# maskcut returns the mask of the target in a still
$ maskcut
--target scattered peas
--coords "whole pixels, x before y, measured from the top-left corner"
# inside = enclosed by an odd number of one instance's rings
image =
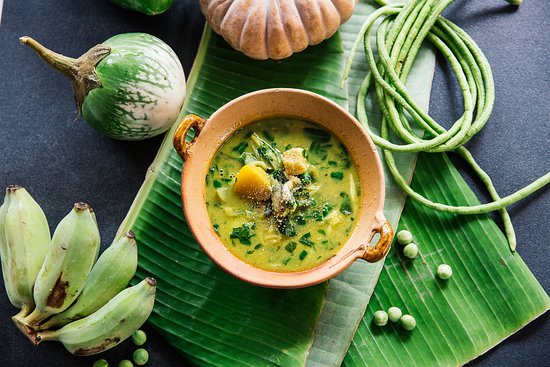
[[[414,317],[410,315],[407,314],[402,316],[400,322],[401,320],[401,325],[405,330],[409,331],[413,330],[416,326],[416,321]]]
[[[413,238],[411,232],[407,230],[402,230],[397,233],[397,242],[402,245],[406,245],[412,242]]]
[[[388,314],[384,311],[383,310],[379,310],[374,313],[374,323],[378,326],[384,326],[387,324],[388,320]]]
[[[418,252],[418,246],[414,243],[410,242],[412,243],[407,244],[403,249],[403,255],[407,257],[408,258],[413,258],[417,256]]]
[[[134,351],[133,355],[133,359],[136,364],[136,365],[141,366],[146,364],[149,358],[148,352],[144,349],[143,348],[139,348]]]
[[[400,308],[393,306],[395,307],[390,307],[388,310],[388,317],[391,322],[397,322],[401,319],[402,315],[402,310],[401,312]]]
[[[121,360],[118,365],[118,367],[132,367],[134,366],[132,362],[130,360],[124,359],[126,360]]]
[[[102,359],[98,359],[100,360],[95,361],[93,365],[93,367],[108,367],[109,365],[107,361],[108,360]]]
[[[147,336],[145,332],[141,330],[137,330],[132,334],[131,338],[132,342],[137,346],[141,346],[144,345],[147,339]]]
[[[445,264],[442,264],[438,266],[437,270],[437,274],[439,278],[446,280],[452,277],[452,269],[449,265]]]

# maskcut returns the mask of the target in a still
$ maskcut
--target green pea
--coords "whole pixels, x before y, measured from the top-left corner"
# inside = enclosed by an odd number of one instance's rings
[[[136,365],[141,366],[146,364],[149,358],[148,352],[144,349],[142,348],[138,348],[140,349],[135,350],[133,354],[133,359],[136,364]]]
[[[400,308],[393,306],[388,309],[388,317],[391,322],[397,322],[401,319],[402,315],[402,312]]]
[[[132,362],[130,360],[124,359],[126,360],[121,360],[118,365],[118,367],[132,367],[134,366]]]
[[[410,242],[412,243],[407,244],[403,249],[403,255],[407,257],[408,258],[413,258],[417,256],[419,249],[418,251],[418,246],[414,243]]]
[[[437,270],[437,274],[439,278],[446,280],[452,277],[452,269],[449,265],[445,264],[442,264],[438,266]]]
[[[108,360],[102,359],[98,359],[100,360],[95,361],[93,365],[93,367],[108,367],[109,365],[107,361]]]
[[[137,346],[141,346],[144,345],[147,339],[147,336],[145,332],[141,330],[137,330],[132,334],[131,338],[132,342]]]
[[[401,325],[405,330],[409,331],[413,330],[416,326],[416,321],[414,317],[410,315],[406,314],[408,315],[403,315],[401,318]]]
[[[407,230],[402,230],[397,233],[397,242],[402,245],[406,245],[412,242],[413,238],[411,232]]]
[[[388,314],[384,311],[383,310],[379,310],[374,313],[374,323],[378,326],[384,326],[387,324],[388,320]]]

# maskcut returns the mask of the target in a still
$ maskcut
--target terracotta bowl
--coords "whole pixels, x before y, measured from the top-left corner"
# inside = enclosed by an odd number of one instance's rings
[[[388,253],[393,237],[393,231],[383,214],[384,192],[385,186],[382,166],[374,144],[355,118],[344,109],[330,100],[314,93],[302,90],[281,88],[262,90],[244,95],[224,105],[206,120],[194,115],[188,115],[180,123],[174,135],[174,147],[183,160],[181,193],[185,217],[194,237],[209,257],[224,270],[238,278],[259,286],[278,288],[296,288],[314,285],[337,275],[359,258],[373,263],[380,260]],[[212,227],[205,202],[205,178],[211,163],[220,147],[237,130],[256,121],[272,117],[291,117],[310,121],[332,132],[346,147],[357,167],[361,190],[359,211],[356,225],[348,240],[337,254],[324,263],[310,270],[284,273],[268,271],[251,266],[234,256],[224,245]],[[194,129],[195,135],[191,142],[186,142],[185,138],[190,129]],[[381,237],[373,248],[368,244],[378,232]]]

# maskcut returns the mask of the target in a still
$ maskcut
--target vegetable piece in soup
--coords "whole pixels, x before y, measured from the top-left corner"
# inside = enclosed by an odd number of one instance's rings
[[[360,190],[356,167],[343,144],[327,130],[305,121],[287,118],[272,118],[256,122],[238,131],[225,142],[214,158],[206,178],[206,205],[213,227],[228,250],[244,262],[261,269],[279,272],[292,272],[308,270],[321,264],[335,255],[347,240],[353,230],[359,209]]]

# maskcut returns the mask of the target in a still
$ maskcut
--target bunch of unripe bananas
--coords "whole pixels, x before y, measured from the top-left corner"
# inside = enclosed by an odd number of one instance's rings
[[[135,237],[131,231],[112,243],[99,257],[100,236],[94,212],[88,204],[82,202],[76,203],[70,213],[61,220],[51,238],[47,220],[41,208],[26,190],[19,186],[8,186],[3,204],[0,208],[0,258],[5,289],[11,303],[22,311],[11,318],[20,330],[36,345],[45,340],[54,340],[62,342],[67,350],[76,355],[92,355],[111,348],[126,339],[146,321],[152,311],[155,299],[156,281],[152,278],[147,278],[134,286],[126,288],[137,268],[137,247]]]

